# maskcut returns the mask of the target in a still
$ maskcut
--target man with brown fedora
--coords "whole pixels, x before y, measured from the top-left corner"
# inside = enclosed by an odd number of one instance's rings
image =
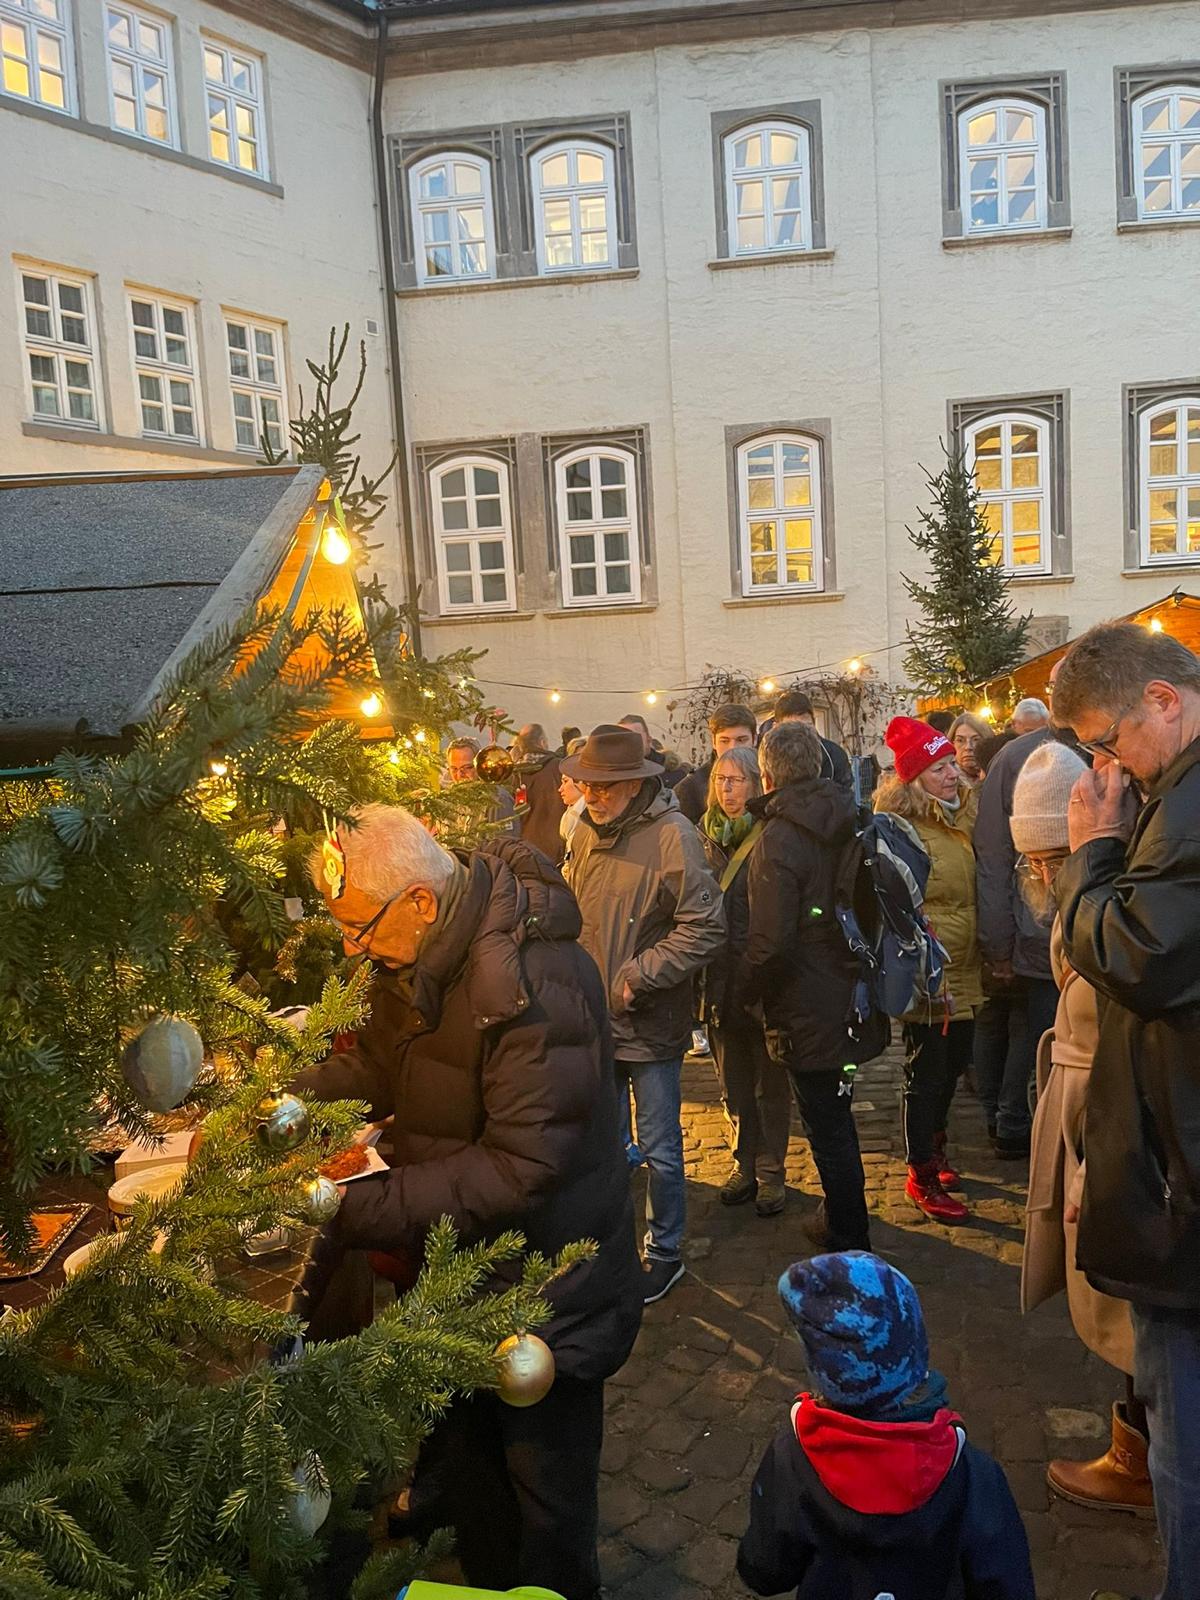
[[[578,753],[562,761],[561,769],[581,789],[585,803],[563,867],[584,919],[580,942],[598,965],[607,990],[630,1161],[649,1166],[644,1296],[647,1305],[663,1297],[684,1272],[680,1255],[686,1214],[680,1096],[680,1066],[692,1029],[692,979],[724,946],[724,923],[720,890],[708,869],[699,836],[661,780],[662,769],[645,755],[638,731],[604,723],[593,730]],[[629,1096],[636,1106],[637,1142],[633,1138]]]

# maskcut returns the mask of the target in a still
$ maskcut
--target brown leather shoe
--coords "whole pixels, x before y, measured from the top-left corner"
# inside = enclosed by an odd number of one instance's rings
[[[1153,1509],[1153,1493],[1147,1467],[1148,1440],[1129,1425],[1122,1403],[1113,1405],[1111,1445],[1102,1457],[1086,1462],[1052,1460],[1047,1468],[1047,1481],[1054,1492],[1073,1503],[1097,1509],[1148,1510]]]

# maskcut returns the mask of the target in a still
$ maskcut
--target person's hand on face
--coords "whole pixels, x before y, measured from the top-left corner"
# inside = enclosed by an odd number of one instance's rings
[[[1074,785],[1068,808],[1068,827],[1070,847],[1073,852],[1096,838],[1115,838],[1124,843],[1131,837],[1137,813],[1136,800],[1129,786],[1128,776],[1117,761],[1106,760],[1083,772]]]

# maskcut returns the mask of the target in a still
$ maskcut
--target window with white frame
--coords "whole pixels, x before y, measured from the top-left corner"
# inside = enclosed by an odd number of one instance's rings
[[[1146,410],[1140,418],[1140,448],[1142,561],[1147,565],[1200,560],[1200,393]]]
[[[804,250],[812,247],[812,180],[809,131],[798,124],[774,121],[741,128],[727,136],[724,143],[731,254],[735,255]]]
[[[1000,566],[1020,576],[1051,571],[1051,472],[1049,430],[1045,421],[1033,415],[1013,412],[980,417],[965,432],[964,443],[967,463],[974,476],[980,504],[991,536],[993,557]]]
[[[134,367],[143,435],[198,443],[202,437],[200,411],[196,385],[195,339],[192,309],[187,303],[131,290],[129,300]]]
[[[563,579],[563,599],[566,606],[639,601],[640,597],[636,464],[629,453],[599,445],[569,452],[555,462],[556,505]]]
[[[26,363],[27,392],[32,416],[36,419],[58,421],[83,428],[99,429],[101,418],[91,285],[86,277],[18,265],[18,280],[22,306]]]
[[[212,160],[261,177],[268,176],[264,135],[263,66],[261,58],[251,53],[205,38],[203,48],[209,154]]]
[[[739,447],[737,454],[742,585],[745,596],[822,589],[824,584],[820,440],[803,434],[782,434],[756,438]]]
[[[1045,107],[1024,99],[1004,97],[971,106],[960,113],[958,127],[961,198],[965,235],[1040,229],[1047,227],[1046,136]]]
[[[495,276],[495,247],[490,165],[483,157],[465,152],[448,152],[417,162],[410,171],[410,191],[418,283],[483,280]]]
[[[128,4],[109,4],[105,9],[112,125],[115,129],[175,148],[178,144],[174,98],[172,51],[167,19]]]
[[[68,0],[0,0],[0,92],[58,111],[72,112],[74,108],[74,87],[72,79]]]
[[[613,155],[610,147],[593,141],[567,140],[542,149],[531,155],[538,269],[543,274],[576,271],[597,271],[618,265]]]
[[[430,492],[441,607],[443,611],[499,611],[515,609],[515,587],[509,471],[506,464],[489,456],[459,456],[439,464],[430,474]]]
[[[225,320],[228,364],[237,449],[255,453],[260,449],[260,441],[265,439],[274,455],[283,452],[287,437],[283,343],[283,328],[278,324],[227,314]]]
[[[1200,219],[1200,86],[1193,85],[1152,91],[1134,101],[1131,108],[1138,216],[1148,219]]]

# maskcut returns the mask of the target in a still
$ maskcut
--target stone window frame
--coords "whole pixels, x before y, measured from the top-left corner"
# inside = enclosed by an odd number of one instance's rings
[[[1190,225],[1200,220],[1173,216],[1158,218],[1140,216],[1134,163],[1135,145],[1132,126],[1132,107],[1134,102],[1152,90],[1192,85],[1200,92],[1200,60],[1147,66],[1114,69],[1114,103],[1118,225],[1134,224],[1145,227]]]
[[[442,617],[503,616],[522,609],[524,573],[524,548],[518,475],[518,449],[516,436],[499,436],[484,440],[472,439],[418,443],[413,446],[422,586],[422,612]],[[477,611],[465,608],[444,609],[441,602],[441,588],[431,484],[433,472],[453,460],[465,457],[494,459],[505,468],[508,480],[512,570],[514,591],[512,605],[503,609],[481,608]]]
[[[1052,519],[1049,542],[1049,561],[1046,568],[1023,579],[1020,572],[1006,569],[1014,582],[1063,580],[1073,577],[1073,550],[1070,519],[1069,390],[947,401],[948,435],[954,452],[964,449],[966,430],[989,418],[1012,413],[1027,413],[1046,426],[1049,452],[1049,502]]]
[[[653,528],[653,504],[649,430],[644,424],[625,428],[611,428],[541,436],[541,448],[546,521],[544,550],[548,570],[555,584],[556,604],[564,610],[599,609],[615,612],[631,607],[657,604],[658,597]],[[565,589],[561,553],[562,533],[559,524],[556,464],[562,458],[582,449],[607,447],[633,457],[637,516],[637,548],[640,570],[640,592],[626,599],[597,599],[593,605],[568,597]]]
[[[833,429],[830,417],[786,419],[764,422],[730,424],[724,428],[730,568],[730,595],[734,600],[755,599],[802,603],[816,596],[837,594]],[[740,493],[739,450],[755,441],[782,434],[805,435],[820,445],[819,484],[822,583],[817,587],[767,592],[748,589],[742,567],[742,539]]]
[[[1066,73],[1055,71],[1028,77],[1001,76],[975,79],[943,80],[939,83],[939,101],[942,124],[941,155],[942,183],[942,239],[978,243],[1026,239],[1070,227],[1069,165]],[[964,226],[961,186],[959,131],[961,114],[976,104],[1008,96],[1030,100],[1044,110],[1046,129],[1046,215],[1044,225],[1026,229],[994,230],[973,236]]]
[[[813,100],[786,102],[711,114],[711,128],[716,238],[716,259],[751,261],[763,265],[790,254],[809,254],[827,249],[827,218],[824,181],[824,156],[821,101]],[[769,121],[793,122],[807,131],[810,154],[810,189],[809,198],[811,233],[810,245],[803,251],[789,252],[765,250],[760,254],[738,256],[730,247],[730,227],[726,162],[726,140],[741,128]]]
[[[1143,555],[1143,538],[1141,522],[1142,476],[1141,445],[1141,419],[1146,411],[1158,405],[1200,396],[1200,377],[1190,380],[1172,380],[1155,384],[1143,383],[1123,386],[1123,502],[1126,510],[1124,536],[1124,569],[1128,572],[1170,571],[1174,567],[1200,566],[1200,553],[1190,560],[1184,559],[1151,561]]]
[[[617,258],[609,267],[597,269],[598,274],[636,269],[638,262],[630,113],[622,112],[591,117],[547,119],[393,135],[391,142],[392,183],[397,286],[402,289],[435,288],[437,283],[418,285],[409,173],[414,163],[438,154],[459,151],[482,157],[490,169],[492,216],[495,235],[495,269],[491,279],[561,282],[570,278],[570,273],[539,274],[536,244],[534,195],[530,159],[542,147],[572,138],[595,140],[612,150]]]

